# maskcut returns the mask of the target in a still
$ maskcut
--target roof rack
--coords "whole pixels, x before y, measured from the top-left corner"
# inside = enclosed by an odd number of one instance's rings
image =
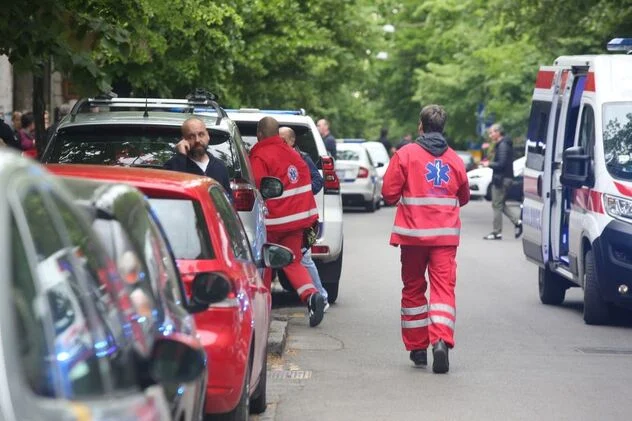
[[[230,109],[226,110],[227,112],[242,113],[252,113],[273,114],[296,115],[306,116],[306,112],[305,109],[291,110],[279,110],[269,109],[247,108],[241,108],[239,109]]]
[[[84,98],[78,101],[71,110],[71,121],[74,121],[77,114],[102,106],[106,106],[110,108],[142,108],[145,112],[144,116],[148,117],[148,109],[160,109],[169,112],[195,113],[212,109],[217,115],[216,125],[220,123],[222,118],[227,117],[226,111],[218,104],[216,95],[207,91],[200,89],[196,89],[193,93],[189,95],[184,99],[142,98],[118,98],[115,93],[109,93],[100,95],[93,98]]]

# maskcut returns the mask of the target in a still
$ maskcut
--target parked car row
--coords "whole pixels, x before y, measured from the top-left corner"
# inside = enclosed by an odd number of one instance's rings
[[[473,198],[484,198],[489,201],[492,201],[491,192],[493,170],[488,167],[480,167],[467,172],[467,175],[469,183],[470,193]],[[513,161],[514,179],[508,191],[507,196],[508,200],[523,202],[523,176],[526,158],[522,157]]]
[[[295,257],[289,249],[265,242],[265,200],[283,194],[281,180],[267,177],[256,187],[247,154],[253,141],[251,130],[263,115],[278,114],[281,125],[294,124],[300,146],[312,156],[325,177],[325,191],[317,196],[321,224],[320,237],[312,249],[331,303],[337,299],[343,251],[340,187],[332,157],[326,156],[324,144],[311,117],[285,112],[265,111],[231,112],[232,118],[209,97],[182,100],[106,98],[80,100],[69,116],[59,124],[42,157],[44,167],[3,150],[0,156],[3,200],[0,218],[5,224],[4,269],[13,288],[3,294],[8,303],[0,311],[12,314],[0,320],[0,335],[17,339],[0,341],[0,379],[22,379],[11,383],[12,412],[6,419],[41,419],[46,411],[58,410],[61,419],[79,419],[79,413],[93,414],[91,419],[168,420],[247,420],[249,412],[260,413],[266,409],[266,354],[271,305],[270,286],[263,282],[265,270],[280,270]],[[205,122],[211,138],[208,150],[228,166],[233,198],[214,179],[160,169],[173,154],[182,123],[193,114]],[[28,405],[26,397],[41,397],[41,406]],[[123,393],[127,399],[112,400]]]

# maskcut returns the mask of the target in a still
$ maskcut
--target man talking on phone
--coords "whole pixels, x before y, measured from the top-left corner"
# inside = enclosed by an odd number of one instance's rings
[[[210,140],[210,136],[203,120],[196,117],[191,117],[184,121],[181,128],[182,138],[176,146],[176,154],[164,163],[164,168],[170,170],[184,172],[196,175],[204,175],[213,178],[222,185],[232,203],[233,198],[228,171],[225,164],[219,159],[212,156],[207,150],[208,145]]]

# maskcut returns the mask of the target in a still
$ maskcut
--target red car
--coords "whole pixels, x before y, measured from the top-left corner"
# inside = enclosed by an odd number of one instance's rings
[[[271,301],[270,290],[264,284],[257,269],[267,264],[253,261],[247,237],[242,224],[220,185],[212,179],[178,172],[141,168],[48,164],[47,169],[57,175],[87,178],[131,184],[146,194],[165,231],[177,261],[186,292],[192,302],[207,306],[209,310],[196,313],[195,318],[198,333],[209,358],[209,372],[205,408],[206,414],[225,414],[227,419],[247,420],[249,412],[259,413],[264,411],[266,406],[267,339],[270,321]],[[290,250],[267,243],[264,247],[264,259],[269,267],[277,268],[287,264],[294,258]],[[227,299],[210,305],[201,297],[214,291],[208,288],[209,277],[214,288],[231,288]],[[273,178],[269,193],[269,197],[278,197],[282,192],[282,184]]]

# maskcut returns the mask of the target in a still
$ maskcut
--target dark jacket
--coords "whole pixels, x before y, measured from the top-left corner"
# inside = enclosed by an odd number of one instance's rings
[[[177,153],[174,156],[164,163],[163,167],[168,170],[178,171],[196,175],[205,175],[214,179],[222,185],[231,201],[233,200],[232,190],[230,186],[230,180],[227,168],[225,164],[221,160],[214,157],[209,153],[207,152],[209,159],[208,165],[205,172],[202,171],[200,167],[187,156]]]
[[[323,183],[324,181],[317,168],[310,156],[306,153],[297,149],[296,149],[299,153],[308,166],[310,171],[311,179],[312,192],[315,196],[323,187]]]
[[[513,145],[511,140],[507,137],[503,137],[496,145],[493,161],[489,163],[489,168],[492,168],[493,172],[493,176],[492,180],[495,186],[500,186],[505,178],[513,179],[514,175],[513,170]]]
[[[391,150],[392,146],[388,138],[384,137],[380,137],[378,140],[384,147],[389,155],[390,157],[391,153]]]
[[[7,124],[0,118],[0,139],[2,139],[6,145],[12,147],[16,149],[21,149],[19,142],[15,135],[15,133],[8,124]]]
[[[335,160],[337,150],[336,145],[336,141],[334,137],[331,133],[328,133],[323,139],[327,151]]]

